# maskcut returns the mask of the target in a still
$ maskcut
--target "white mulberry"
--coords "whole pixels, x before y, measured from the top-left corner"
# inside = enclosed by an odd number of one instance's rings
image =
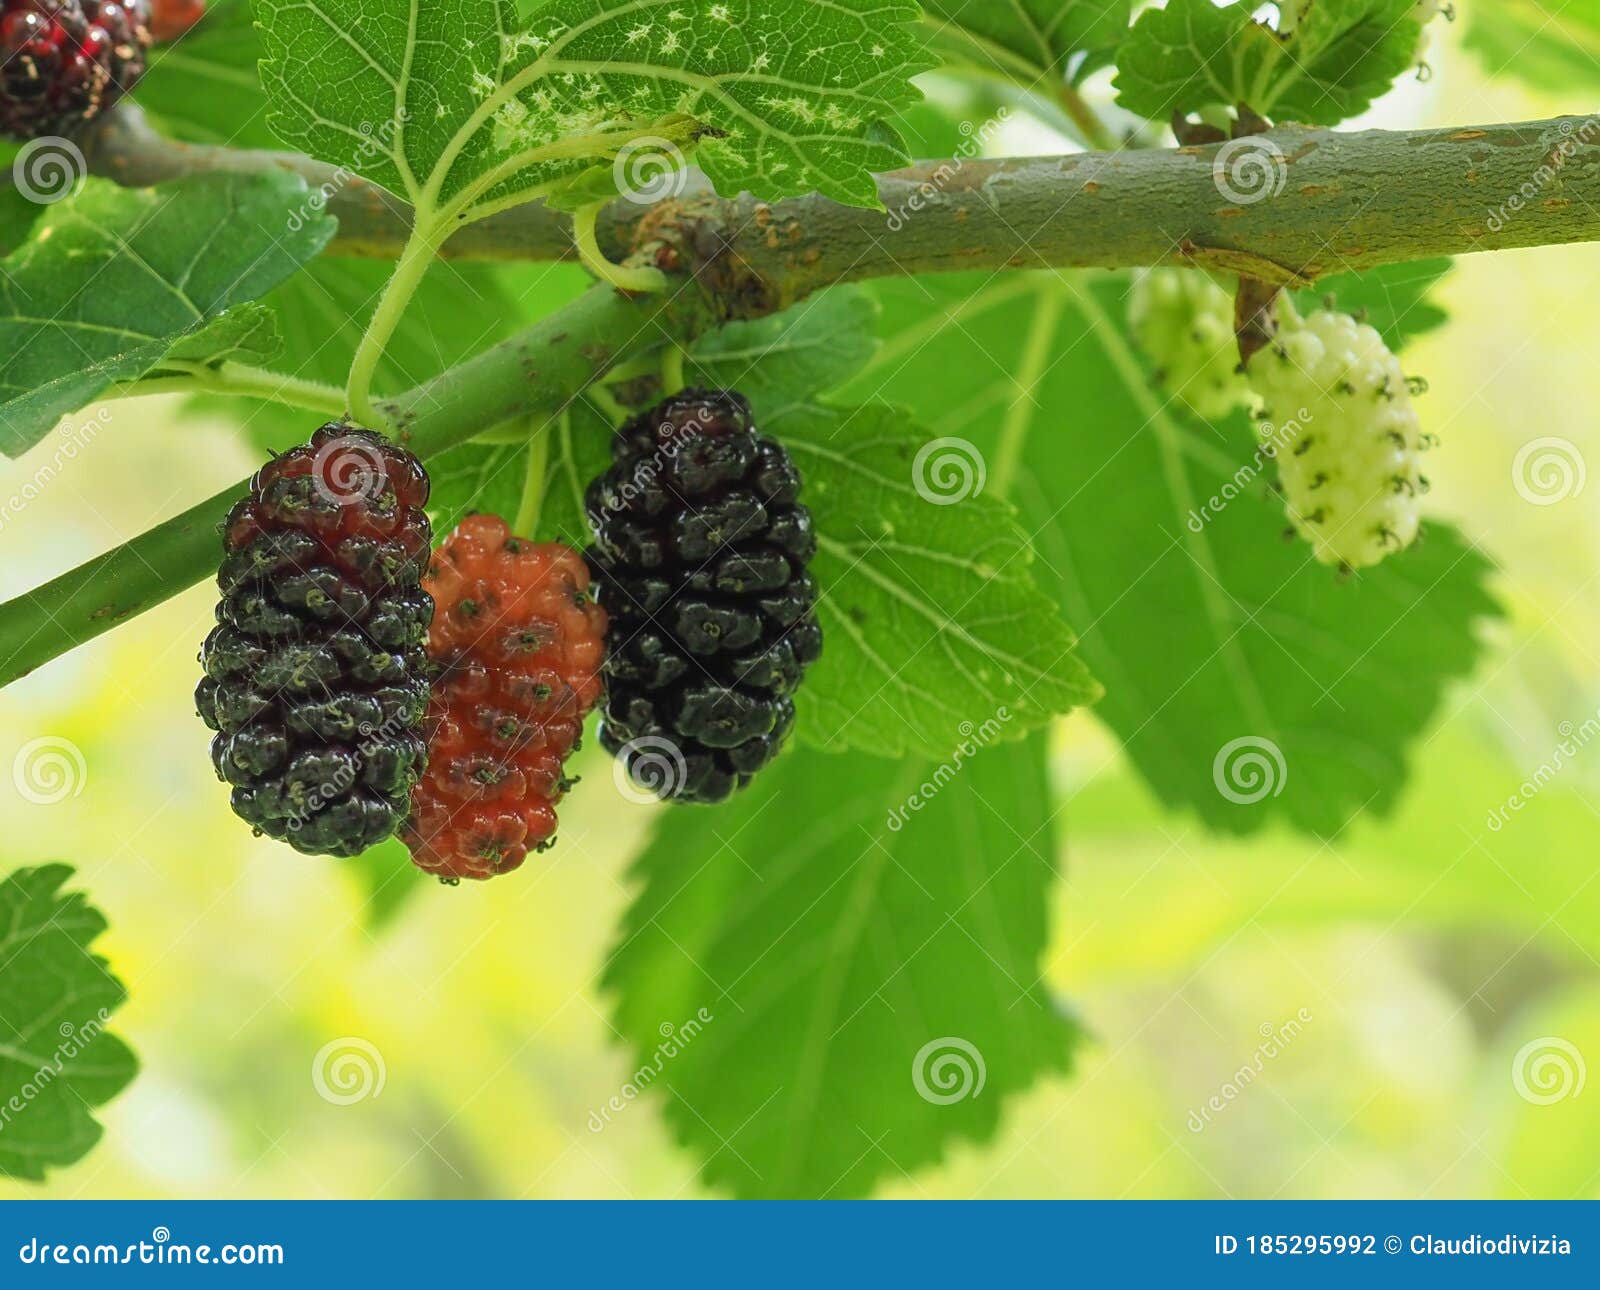
[[[1455,21],[1455,7],[1444,0],[1415,0],[1412,9],[1412,15],[1419,24],[1421,29],[1415,56],[1420,67],[1427,69],[1426,56],[1431,46],[1432,36],[1430,25],[1434,19],[1443,14],[1447,21]]]
[[[1376,330],[1349,315],[1324,309],[1302,320],[1286,297],[1279,305],[1281,329],[1274,342],[1251,357],[1247,377],[1263,401],[1261,433],[1277,458],[1281,486],[1292,527],[1311,544],[1319,562],[1355,569],[1372,566],[1415,541],[1420,527],[1419,497],[1428,487],[1420,471],[1420,455],[1427,447],[1406,376]]]
[[[1128,320],[1136,339],[1154,365],[1160,385],[1202,419],[1218,420],[1251,402],[1250,388],[1240,371],[1232,300],[1226,291],[1203,272],[1178,269],[1153,269],[1137,276],[1129,299]]]

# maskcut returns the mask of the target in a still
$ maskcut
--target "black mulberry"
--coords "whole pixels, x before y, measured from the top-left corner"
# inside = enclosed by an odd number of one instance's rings
[[[130,91],[144,74],[151,40],[149,0],[0,0],[0,133],[20,140],[52,135],[70,135]]]
[[[590,486],[586,501],[597,542],[590,554],[597,573],[599,598],[611,622],[600,742],[622,760],[635,781],[664,798],[708,804],[726,799],[776,756],[795,719],[792,697],[807,666],[819,657],[823,640],[814,613],[815,587],[806,567],[817,549],[810,514],[798,501],[802,478],[782,446],[756,433],[747,401],[729,391],[690,391],[673,397],[624,426],[613,440],[613,466]]]
[[[425,765],[424,719],[430,695],[425,644],[434,605],[420,584],[431,547],[427,477],[417,459],[370,431],[332,422],[318,430],[310,442],[265,465],[226,521],[217,620],[200,654],[205,673],[195,696],[201,717],[216,734],[211,751],[218,776],[233,787],[232,809],[259,831],[310,854],[354,855],[392,833],[406,815],[411,792]]]

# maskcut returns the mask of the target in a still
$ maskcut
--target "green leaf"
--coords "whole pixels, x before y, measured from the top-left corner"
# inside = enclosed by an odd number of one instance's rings
[[[854,285],[829,289],[784,312],[758,321],[733,323],[700,339],[689,358],[686,373],[690,383],[708,387],[736,389],[745,396],[761,419],[777,414],[794,403],[806,403],[843,383],[869,362],[877,350],[877,303],[868,293]]]
[[[986,750],[944,767],[791,751],[730,805],[714,811],[670,811],[633,872],[640,885],[604,980],[616,996],[615,1022],[651,1079],[666,1095],[665,1114],[678,1140],[700,1159],[705,1183],[743,1197],[851,1197],[933,1162],[955,1143],[988,1141],[1009,1098],[1044,1075],[1066,1070],[1079,1034],[1040,986],[1056,851],[1043,737]],[[598,1096],[589,1127],[604,1130],[617,1111]]]
[[[1501,611],[1486,589],[1491,563],[1446,526],[1432,523],[1422,544],[1345,583],[1314,563],[1305,545],[1283,541],[1284,517],[1245,416],[1198,434],[1175,423],[1152,388],[1124,328],[1120,280],[1031,275],[998,283],[979,278],[929,280],[881,287],[888,341],[877,362],[840,396],[866,390],[914,404],[942,434],[966,436],[988,454],[1008,440],[1017,455],[1015,496],[1038,556],[1038,581],[1084,629],[1080,652],[1109,692],[1096,710],[1121,738],[1133,763],[1170,807],[1189,809],[1218,831],[1249,834],[1279,820],[1315,834],[1334,835],[1361,809],[1385,814],[1400,797],[1410,745],[1427,729],[1449,684],[1470,673],[1482,654],[1476,629]],[[1283,764],[1257,801],[1232,800],[1253,791],[1226,777],[1248,745],[1223,750],[1241,738],[1270,744]],[[1026,370],[1029,352],[1048,353],[1050,363]]]
[[[923,7],[939,48],[956,60],[969,63],[981,70],[1003,72],[1027,89],[1037,89],[1040,82],[1075,81],[1109,61],[1128,29],[1133,0],[1005,0],[976,4],[968,0],[923,0]]]
[[[1325,277],[1314,286],[1297,293],[1296,301],[1303,314],[1321,307],[1329,299],[1342,311],[1361,314],[1382,336],[1387,347],[1398,353],[1411,339],[1435,330],[1447,320],[1447,314],[1428,296],[1452,267],[1452,261],[1444,257]]]
[[[0,1173],[31,1181],[43,1181],[48,1169],[72,1164],[82,1158],[99,1139],[103,1130],[90,1113],[125,1087],[137,1071],[137,1060],[124,1043],[105,1029],[111,1013],[125,1001],[126,990],[91,947],[108,924],[81,894],[59,891],[74,871],[67,865],[55,864],[17,870],[0,883],[0,1102]]]
[[[8,255],[26,240],[33,225],[46,208],[24,194],[16,185],[14,181],[0,186],[0,256]],[[0,173],[13,178],[14,167],[21,150],[21,145],[0,139]]]
[[[748,189],[769,199],[816,189],[836,199],[871,206],[878,202],[871,172],[903,164],[904,152],[885,119],[918,97],[907,78],[927,67],[913,36],[917,6],[897,0],[722,0],[693,12],[677,0],[552,0],[523,25],[506,0],[331,0],[309,7],[290,0],[257,0],[265,57],[260,69],[277,135],[314,156],[349,168],[412,200],[422,227],[448,228],[451,222],[587,181],[623,161],[636,141],[654,139],[669,158],[701,143],[697,159],[722,193]]]
[[[256,68],[262,52],[247,0],[212,0],[201,20],[179,40],[159,45],[152,50],[149,69],[138,85],[137,102],[160,131],[168,136],[190,142],[225,145],[236,148],[272,148],[277,142],[262,111],[262,91]]]
[[[1422,29],[1413,14],[1413,0],[1321,0],[1305,6],[1291,33],[1285,37],[1251,15],[1257,6],[1238,2],[1219,9],[1211,0],[1171,0],[1167,7],[1143,12],[1117,55],[1119,102],[1129,110],[1156,120],[1217,105],[1230,108],[1242,103],[1269,119],[1331,125],[1359,114],[1390,88],[1396,78],[1415,66]]]
[[[163,358],[162,363],[180,362],[213,365],[227,360],[259,365],[270,360],[282,350],[283,342],[276,316],[272,310],[258,303],[247,302],[224,313],[197,331],[175,343]]]
[[[315,215],[290,221],[306,198],[304,181],[283,171],[260,175],[219,174],[196,176],[155,189],[132,190],[94,179],[47,211],[35,225],[28,241],[0,264],[0,451],[13,457],[36,443],[59,417],[81,408],[114,383],[140,378],[177,345],[240,303],[258,299],[318,253],[333,234],[334,221]]]
[[[801,695],[799,736],[813,746],[835,751],[850,747],[889,757],[945,755],[974,727],[997,718],[1004,738],[1018,737],[1099,696],[1099,688],[1076,653],[1074,636],[1033,577],[1033,554],[1011,508],[981,486],[986,466],[970,442],[941,442],[900,410],[883,404],[846,408],[811,405],[765,418],[762,430],[785,444],[805,478],[802,500],[812,511],[820,547],[812,569],[821,592],[818,613],[827,644]]]
[[[1600,0],[1570,0],[1558,5],[1545,0],[1496,0],[1488,4],[1463,5],[1468,23],[1464,42],[1493,76],[1512,75],[1543,92],[1592,89],[1600,82]]]

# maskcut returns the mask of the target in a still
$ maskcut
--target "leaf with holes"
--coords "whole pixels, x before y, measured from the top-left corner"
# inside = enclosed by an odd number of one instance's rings
[[[1488,591],[1489,560],[1445,525],[1431,524],[1424,542],[1347,582],[1340,582],[1299,544],[1282,541],[1283,513],[1247,418],[1240,415],[1201,434],[1176,423],[1159,398],[1122,322],[1124,283],[1030,274],[1003,283],[972,277],[882,286],[887,341],[878,359],[843,395],[876,390],[941,419],[939,427],[993,454],[1008,438],[1017,461],[1015,497],[1038,555],[1037,578],[1082,629],[1081,653],[1108,691],[1096,710],[1120,736],[1134,764],[1169,806],[1187,808],[1219,831],[1250,834],[1278,820],[1319,835],[1337,834],[1359,811],[1389,812],[1406,784],[1409,751],[1437,714],[1448,685],[1469,674],[1483,653],[1477,630],[1501,611]],[[1229,780],[1222,750],[1238,739],[1269,743],[1284,767],[1261,790]],[[1006,418],[1019,405],[1029,411],[1025,422]],[[1422,310],[1396,300],[1397,317]],[[1026,355],[1043,353],[1050,361],[1029,367]]]
[[[954,1144],[992,1139],[1008,1100],[1043,1076],[1067,1070],[1080,1035],[1040,983],[1056,851],[1044,736],[932,764],[792,751],[719,811],[670,811],[633,871],[640,884],[604,979],[616,998],[615,1023],[666,1097],[666,1117],[678,1139],[701,1161],[704,1181],[742,1197],[853,1197],[937,1160]]]
[[[66,864],[16,870],[0,884],[0,1100],[0,1173],[31,1181],[43,1181],[48,1169],[66,1166],[82,1158],[103,1133],[91,1112],[124,1088],[137,1071],[137,1060],[124,1043],[106,1030],[112,1012],[125,1001],[126,991],[91,945],[106,929],[106,919],[80,894],[59,891],[73,872]]]
[[[1235,3],[1219,8],[1210,0],[1172,0],[1165,8],[1146,10],[1117,54],[1119,101],[1126,109],[1157,120],[1211,106],[1233,107],[1242,103],[1268,119],[1332,125],[1361,113],[1416,63],[1422,33],[1410,0],[1323,0],[1301,7],[1301,16],[1291,25],[1279,19],[1287,35],[1254,18],[1255,4]]]
[[[178,346],[195,355],[194,338],[216,325],[223,329],[209,333],[222,350],[237,349],[238,333],[216,321],[232,307],[261,297],[320,251],[334,232],[334,220],[312,214],[289,220],[306,201],[304,181],[284,171],[254,176],[222,174],[196,176],[154,189],[134,190],[94,179],[41,216],[27,241],[0,265],[0,451],[14,457],[41,439],[59,417],[80,409],[117,382],[139,379]]]
[[[509,0],[331,0],[312,7],[287,0],[261,0],[257,7],[265,52],[261,70],[275,132],[288,143],[378,182],[416,205],[420,229],[441,229],[539,195],[555,201],[568,189],[590,200],[623,185],[648,185],[664,178],[651,167],[663,158],[676,165],[690,150],[725,195],[747,189],[769,199],[817,189],[841,201],[871,206],[878,202],[872,173],[904,163],[904,151],[886,119],[918,97],[908,78],[929,66],[915,42],[916,5],[895,0],[834,0],[825,6],[798,0],[551,0],[523,24]]]

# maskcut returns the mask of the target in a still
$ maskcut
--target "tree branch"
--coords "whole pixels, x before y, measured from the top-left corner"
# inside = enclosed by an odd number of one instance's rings
[[[1121,268],[1186,261],[1283,282],[1443,255],[1600,239],[1600,128],[1592,118],[1569,117],[1530,123],[1425,131],[1349,133],[1289,126],[1257,136],[1259,147],[1240,153],[1239,144],[1100,152],[1030,159],[927,161],[878,179],[885,212],[846,207],[815,195],[770,204],[717,197],[696,177],[681,198],[650,207],[614,201],[599,219],[599,245],[615,261],[665,230],[690,252],[689,270],[712,258],[738,265],[741,278],[774,301],[792,301],[830,283],[923,272],[1074,267]],[[411,222],[407,205],[368,182],[296,155],[177,144],[152,132],[135,109],[113,112],[91,145],[91,167],[124,183],[146,185],[204,170],[285,167],[304,175],[340,221],[335,253],[395,259]],[[535,203],[464,228],[443,249],[446,257],[538,260],[572,257],[571,221]],[[1225,146],[1235,147],[1218,173],[1218,153]]]

